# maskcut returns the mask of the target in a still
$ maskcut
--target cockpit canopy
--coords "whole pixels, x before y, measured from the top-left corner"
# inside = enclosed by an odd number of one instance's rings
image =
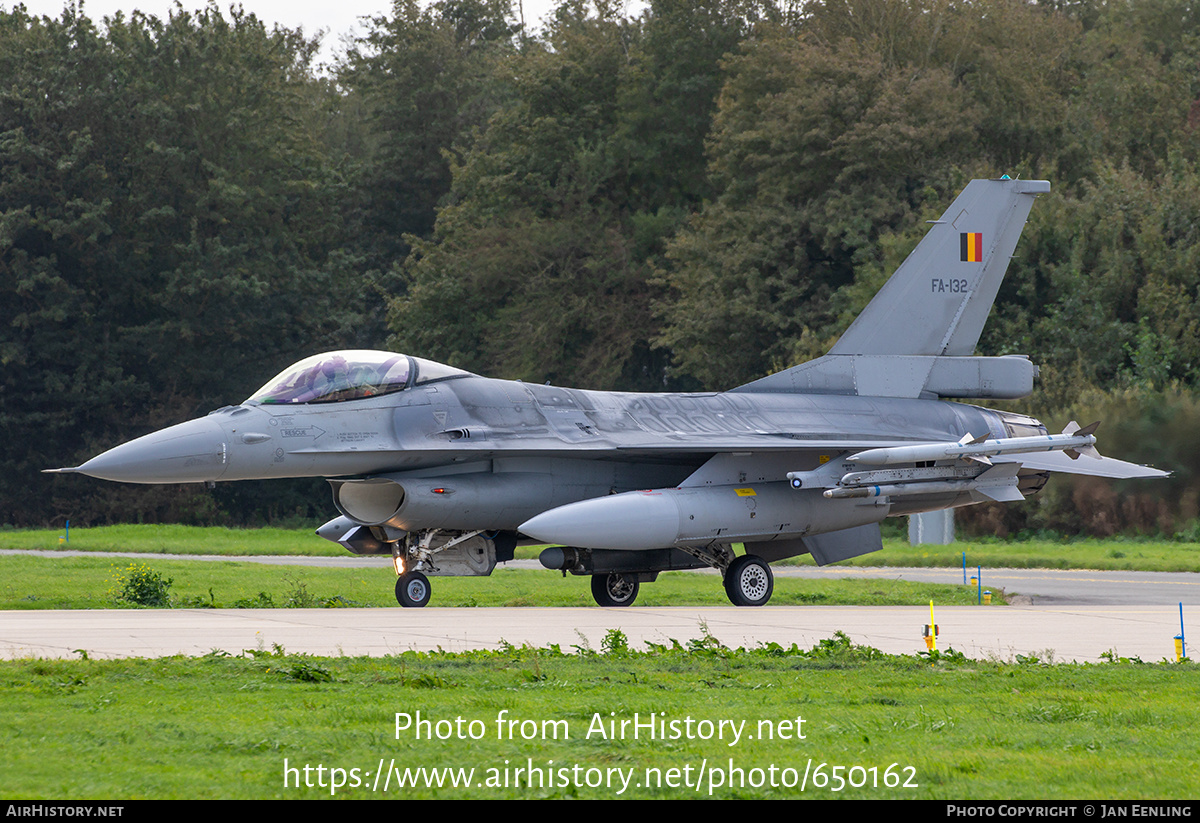
[[[344,350],[315,355],[295,363],[273,378],[251,396],[248,401],[267,405],[329,403],[372,397],[401,391],[410,386],[456,376],[466,376],[470,373],[438,363],[391,352],[367,350]]]

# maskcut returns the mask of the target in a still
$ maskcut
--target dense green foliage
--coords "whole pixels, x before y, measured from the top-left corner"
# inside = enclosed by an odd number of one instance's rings
[[[241,399],[281,365],[323,348],[386,345],[486,374],[607,389],[726,389],[824,352],[968,178],[1004,174],[1049,178],[1055,187],[1035,208],[979,348],[983,354],[1025,353],[1044,366],[1035,397],[1019,405],[1056,425],[1103,416],[1102,449],[1176,472],[1172,482],[1128,490],[1059,481],[1032,505],[973,509],[963,520],[984,531],[1172,532],[1195,527],[1200,489],[1195,391],[1200,378],[1200,20],[1188,2],[832,0],[801,5],[769,0],[655,0],[634,18],[607,1],[564,0],[544,32],[522,30],[505,0],[397,0],[325,78],[311,68],[314,43],[239,11],[174,12],[167,21],[138,14],[97,22],[70,8],[55,20],[0,6],[0,376],[0,522],[167,520],[203,523],[321,516],[319,483],[146,490],[36,474],[40,468],[70,464],[127,438]]]
[[[26,521],[73,513],[94,517],[128,517],[132,510],[181,516],[198,504],[172,488],[148,495],[115,486],[49,482],[36,473],[247,395],[270,373],[311,348],[341,340],[340,319],[351,320],[338,296],[357,288],[333,253],[342,238],[337,212],[326,208],[339,183],[318,133],[324,101],[307,68],[314,45],[289,32],[269,31],[252,15],[178,12],[168,22],[142,16],[112,19],[102,31],[84,16],[67,11],[59,21],[28,16],[19,8],[0,15],[0,266],[3,320],[0,342],[0,435],[3,439],[4,519]]]

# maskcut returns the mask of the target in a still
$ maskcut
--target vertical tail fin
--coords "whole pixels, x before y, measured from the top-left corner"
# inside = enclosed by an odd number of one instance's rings
[[[973,353],[1036,195],[1051,190],[1047,180],[972,180],[829,352],[835,355],[896,355],[967,356]]]
[[[1022,356],[972,357],[1036,195],[1050,191],[1047,180],[972,180],[826,355],[732,390],[747,392],[799,392],[901,397],[1016,398],[1029,395],[1037,368]]]

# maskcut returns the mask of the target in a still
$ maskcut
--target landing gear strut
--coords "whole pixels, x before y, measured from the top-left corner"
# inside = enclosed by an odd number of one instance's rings
[[[419,533],[409,533],[390,543],[394,567],[399,575],[396,585],[396,598],[400,605],[406,607],[422,607],[430,601],[431,587],[427,575],[458,576],[485,576],[491,573],[497,561],[496,532],[489,536],[478,530],[461,533],[438,530],[426,530]],[[504,559],[512,559],[511,545]]]

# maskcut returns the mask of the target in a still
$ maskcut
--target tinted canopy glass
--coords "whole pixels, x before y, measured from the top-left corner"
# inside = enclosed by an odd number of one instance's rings
[[[293,365],[268,382],[250,397],[249,401],[265,404],[289,404],[337,402],[376,396],[402,390],[408,386],[411,367],[409,358],[404,355],[388,352],[366,350],[347,350],[314,355]]]

